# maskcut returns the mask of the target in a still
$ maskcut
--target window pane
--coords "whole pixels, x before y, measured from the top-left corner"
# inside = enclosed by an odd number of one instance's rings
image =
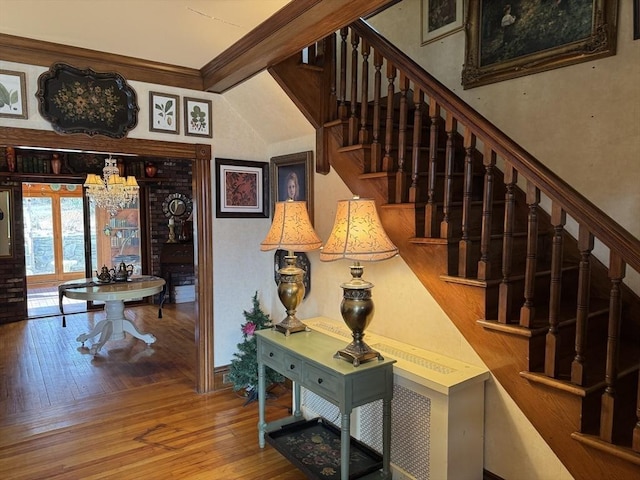
[[[50,274],[55,273],[55,265],[53,235],[53,220],[52,203],[51,198],[43,197],[29,197],[23,198],[23,202],[25,241],[25,251],[27,275],[33,275]]]
[[[63,263],[63,273],[78,272],[84,272],[85,268],[84,234],[83,219],[83,209],[82,198],[76,197],[60,197],[61,217],[62,239]]]
[[[142,274],[140,233],[140,219],[139,204],[136,200],[130,207],[119,210],[115,216],[110,216],[106,210],[91,204],[91,231],[92,251],[97,253],[92,260],[92,270],[99,272],[103,266],[118,268],[123,261],[127,267],[131,266],[132,274],[137,275]]]

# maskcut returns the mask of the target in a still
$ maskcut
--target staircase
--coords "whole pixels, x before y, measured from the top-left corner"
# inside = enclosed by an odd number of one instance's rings
[[[305,56],[297,55],[268,69],[317,130],[316,171],[326,174],[333,167],[353,192],[376,200],[385,228],[404,259],[576,479],[622,479],[640,478],[639,362],[640,354],[640,298],[623,283],[627,267],[640,273],[640,242],[362,21],[358,21],[306,49]],[[606,252],[603,262],[593,253],[596,239]]]

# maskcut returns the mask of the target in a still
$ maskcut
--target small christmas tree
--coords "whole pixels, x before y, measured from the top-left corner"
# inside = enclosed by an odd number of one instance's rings
[[[257,290],[252,299],[253,305],[252,311],[243,311],[246,321],[241,328],[244,340],[237,345],[239,352],[235,353],[230,365],[229,379],[233,384],[234,391],[245,389],[247,393],[248,399],[247,403],[257,397],[258,374],[257,355],[257,343],[254,335],[254,331],[272,327],[271,321],[268,314],[265,314],[260,307],[258,299],[258,293]],[[267,387],[275,383],[283,382],[284,377],[268,367],[265,368],[265,384]]]

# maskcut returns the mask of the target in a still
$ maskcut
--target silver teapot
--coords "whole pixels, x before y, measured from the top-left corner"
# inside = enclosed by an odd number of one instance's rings
[[[105,264],[102,268],[100,273],[99,274],[96,270],[96,276],[99,283],[109,283],[112,281],[112,277],[110,273],[110,271],[106,265]]]
[[[122,282],[127,281],[129,277],[133,274],[133,265],[127,265],[122,261],[116,271],[115,266],[112,270],[112,277],[114,281],[118,282]]]

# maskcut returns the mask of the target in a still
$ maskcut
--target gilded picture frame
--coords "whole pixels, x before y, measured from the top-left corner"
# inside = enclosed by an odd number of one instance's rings
[[[466,40],[465,62],[462,73],[462,86],[467,89],[550,70],[614,55],[616,51],[618,0],[582,0],[578,2],[540,2],[536,0],[515,0],[510,3],[469,0],[467,21],[465,26]]]

